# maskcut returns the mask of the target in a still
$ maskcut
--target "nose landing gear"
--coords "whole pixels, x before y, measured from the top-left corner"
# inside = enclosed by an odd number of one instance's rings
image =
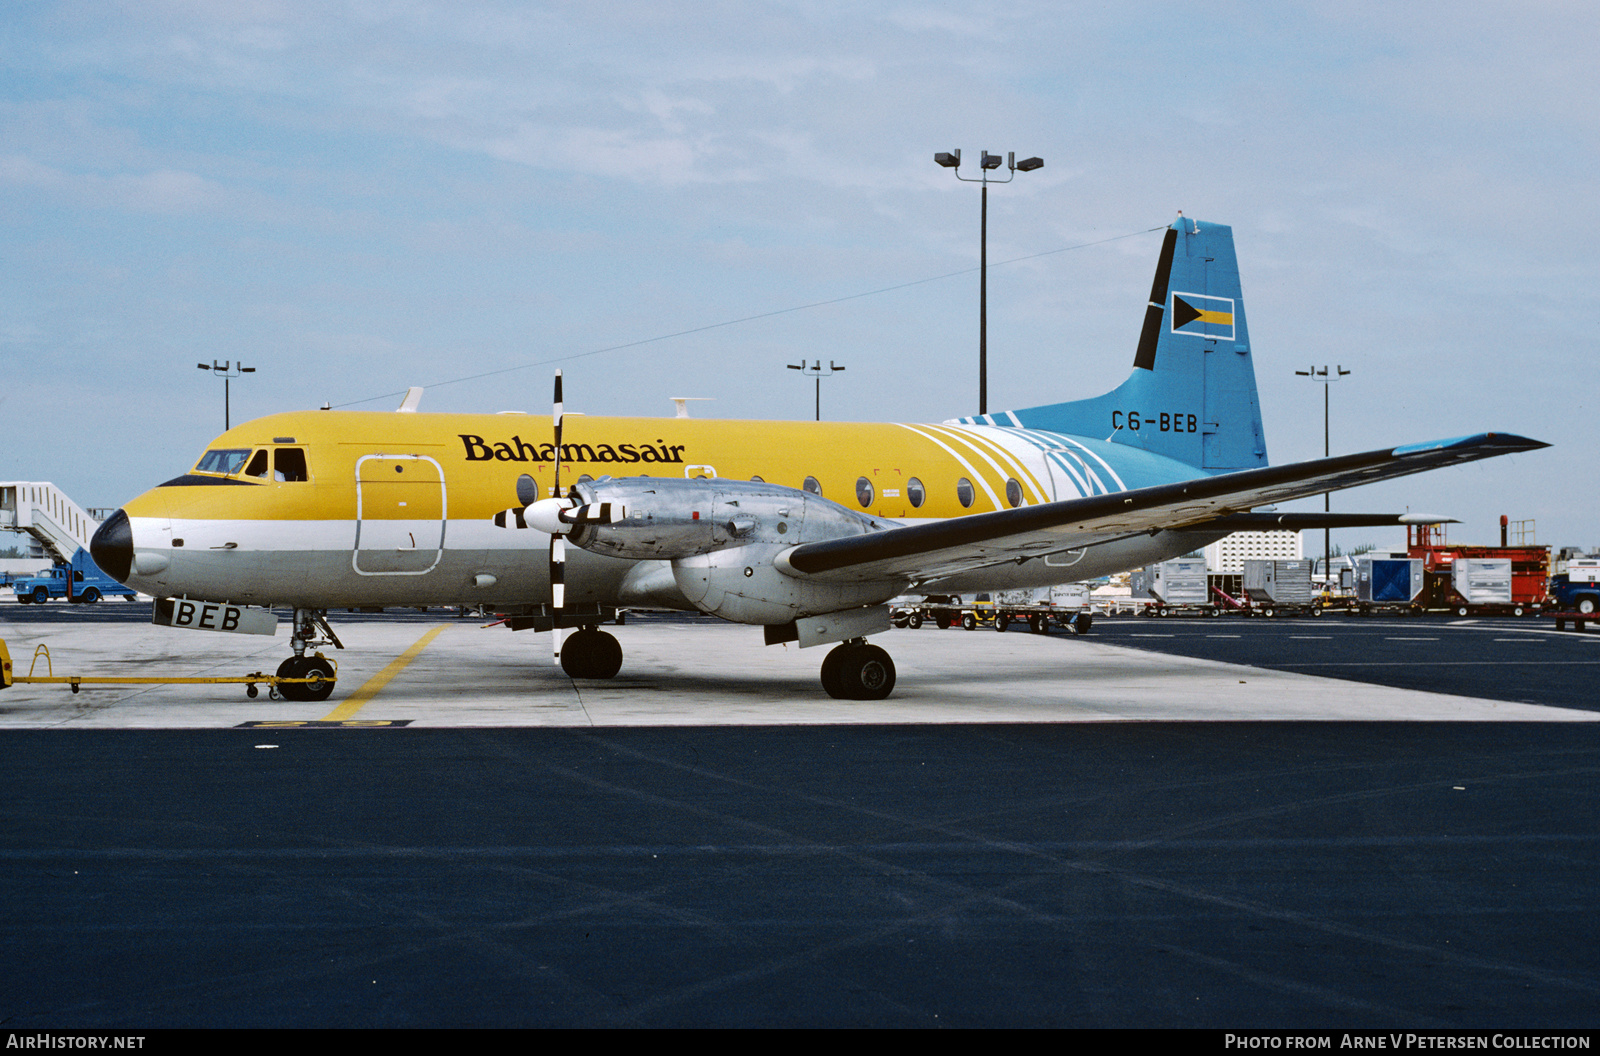
[[[285,660],[277,670],[277,677],[288,679],[312,679],[305,682],[285,682],[273,687],[273,695],[289,701],[314,702],[326,700],[333,692],[336,682],[336,665],[319,651],[307,656],[306,649],[330,644],[339,649],[344,648],[327,622],[325,610],[296,609],[294,613],[290,643],[295,655]]]

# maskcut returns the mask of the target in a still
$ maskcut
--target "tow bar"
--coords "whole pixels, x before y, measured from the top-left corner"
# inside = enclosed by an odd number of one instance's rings
[[[52,683],[69,685],[75,695],[82,685],[121,684],[177,684],[192,685],[215,684],[244,684],[248,698],[258,697],[258,685],[266,685],[274,698],[281,697],[277,687],[288,684],[301,684],[319,686],[336,680],[337,662],[317,651],[314,656],[327,662],[334,669],[335,679],[328,679],[318,675],[289,678],[258,671],[244,676],[188,677],[90,676],[74,675],[55,676],[48,647],[42,643],[37,646],[27,676],[15,675],[11,656],[4,640],[0,638],[0,690],[15,683]],[[46,661],[46,674],[41,677],[33,674],[41,657]]]

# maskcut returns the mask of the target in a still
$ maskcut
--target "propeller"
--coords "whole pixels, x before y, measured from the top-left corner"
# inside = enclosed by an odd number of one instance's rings
[[[537,482],[528,474],[521,475],[515,484],[519,506],[496,513],[493,520],[496,527],[537,530],[550,535],[549,571],[554,658],[559,664],[562,644],[561,620],[565,610],[565,538],[574,528],[592,524],[610,524],[626,519],[626,506],[613,502],[582,502],[576,488],[563,496],[561,492],[561,453],[564,413],[561,370],[555,373],[553,415],[554,447],[554,482],[551,497],[540,498]]]

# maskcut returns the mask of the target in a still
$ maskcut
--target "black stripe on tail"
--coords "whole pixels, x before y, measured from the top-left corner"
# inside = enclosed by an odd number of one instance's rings
[[[1162,326],[1170,274],[1177,238],[1177,230],[1169,227],[1165,236],[1152,287],[1143,328],[1137,348],[1134,364],[1135,369],[1153,370]]]

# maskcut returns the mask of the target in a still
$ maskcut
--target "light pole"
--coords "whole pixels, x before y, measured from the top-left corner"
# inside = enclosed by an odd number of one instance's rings
[[[820,360],[808,366],[805,360],[798,364],[787,364],[787,369],[801,370],[803,374],[816,377],[816,420],[820,422],[820,378],[831,376],[833,373],[842,372],[847,368],[830,360],[828,366],[824,367]]]
[[[209,365],[203,363],[197,364],[198,369],[210,371],[216,376],[222,377],[225,382],[225,431],[231,428],[230,391],[231,379],[240,376],[245,373],[255,372],[257,368],[244,366],[240,363],[225,361],[219,364],[215,360]]]
[[[1331,456],[1329,424],[1329,390],[1332,382],[1350,374],[1352,372],[1336,364],[1332,369],[1325,365],[1319,368],[1313,365],[1306,371],[1295,371],[1296,375],[1309,377],[1324,384],[1324,422],[1325,458]],[[1331,578],[1331,530],[1325,526],[1324,581],[1325,587]],[[1324,492],[1325,513],[1330,511],[1330,493]]]
[[[987,414],[986,299],[987,237],[987,188],[990,183],[1010,183],[1018,171],[1028,172],[1043,166],[1043,160],[1037,156],[1019,162],[1015,161],[1014,152],[1008,152],[1005,159],[1008,174],[1005,180],[991,180],[987,173],[1000,167],[1002,161],[998,155],[991,155],[985,150],[980,153],[980,176],[976,178],[962,177],[959,172],[961,153],[959,149],[948,153],[940,152],[935,154],[934,159],[937,164],[952,170],[958,179],[964,182],[979,182],[982,186],[980,236],[980,323],[979,346],[979,414]]]

